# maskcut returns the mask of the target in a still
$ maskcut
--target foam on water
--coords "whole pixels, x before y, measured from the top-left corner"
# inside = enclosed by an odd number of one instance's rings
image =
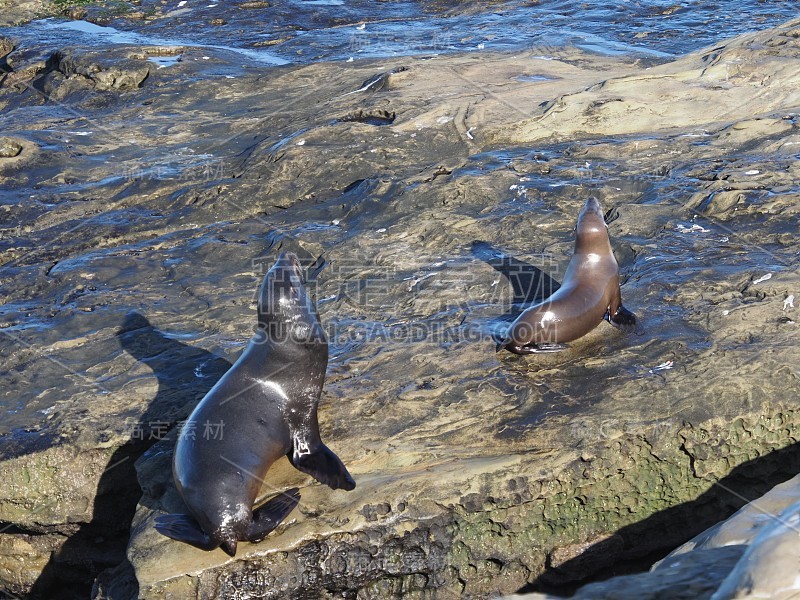
[[[48,32],[48,37],[52,38],[54,32],[65,32],[85,34],[79,41],[95,43],[98,36],[105,43],[112,45],[154,45],[171,47],[188,46],[203,47],[232,52],[245,56],[256,61],[276,65],[286,64],[290,62],[264,50],[254,50],[221,44],[211,44],[179,38],[169,38],[155,37],[121,30],[111,27],[100,26],[86,21],[64,21],[52,19],[47,19],[31,23],[27,27],[33,28],[41,28]],[[179,57],[153,57],[152,60],[160,65],[168,66],[176,63]],[[74,35],[70,35],[68,43],[72,45],[77,41]]]

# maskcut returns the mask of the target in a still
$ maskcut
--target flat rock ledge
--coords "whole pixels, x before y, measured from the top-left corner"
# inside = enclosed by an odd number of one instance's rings
[[[738,419],[731,423],[707,422],[699,427],[685,426],[654,441],[645,433],[619,435],[588,456],[570,452],[529,453],[447,459],[375,474],[357,474],[359,486],[353,494],[330,493],[318,486],[307,488],[300,510],[272,537],[257,545],[244,545],[234,561],[219,552],[209,554],[167,541],[152,530],[153,509],[142,506],[137,512],[129,555],[139,581],[141,598],[199,597],[340,597],[342,593],[361,598],[408,596],[479,597],[521,589],[547,571],[550,585],[580,580],[622,561],[630,561],[672,545],[741,503],[738,491],[779,479],[798,466],[798,450],[775,443],[777,439],[797,439],[800,434],[800,414],[790,410],[750,420]],[[163,471],[170,457],[168,442],[138,465],[152,485],[153,466]],[[725,551],[704,564],[707,569],[718,563],[731,567],[735,552]],[[683,593],[695,593],[702,577],[681,579]],[[298,479],[286,467],[275,485],[293,485]],[[159,502],[166,511],[177,503],[171,489]],[[733,455],[721,456],[719,448],[730,443]],[[560,429],[562,440],[570,436],[570,428]],[[364,504],[355,514],[352,505]]]

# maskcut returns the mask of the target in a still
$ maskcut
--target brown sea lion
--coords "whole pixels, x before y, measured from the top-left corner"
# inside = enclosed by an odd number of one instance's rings
[[[566,343],[581,337],[596,327],[604,318],[615,326],[627,329],[636,327],[636,316],[622,305],[619,280],[619,268],[612,251],[601,206],[596,198],[589,196],[579,215],[576,230],[577,235],[574,253],[570,261],[560,288],[548,298],[526,309],[512,324],[504,340],[498,345],[497,350],[505,349],[516,354],[527,354],[558,351],[566,347]]]

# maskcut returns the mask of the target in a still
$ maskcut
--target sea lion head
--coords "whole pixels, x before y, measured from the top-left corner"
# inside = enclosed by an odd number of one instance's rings
[[[258,298],[258,327],[265,332],[271,342],[291,341],[305,343],[324,343],[326,340],[315,308],[304,288],[302,271],[298,257],[293,252],[283,252],[266,275]]]
[[[606,250],[610,251],[610,244],[605,220],[603,211],[599,201],[591,195],[586,201],[579,214],[576,229],[576,252],[600,252]]]

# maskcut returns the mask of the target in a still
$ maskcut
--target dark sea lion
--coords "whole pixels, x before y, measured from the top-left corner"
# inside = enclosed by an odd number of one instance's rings
[[[266,275],[258,298],[258,329],[241,356],[194,409],[180,433],[173,457],[173,474],[176,485],[191,515],[167,514],[157,518],[155,527],[162,534],[205,550],[221,547],[230,557],[235,555],[238,540],[260,541],[288,515],[300,499],[297,487],[280,494],[253,511],[253,506],[268,468],[285,454],[295,467],[334,489],[353,490],[355,483],[342,462],[320,439],[317,410],[328,361],[328,344],[314,305],[304,290],[299,262],[294,254],[284,252]]]
[[[556,351],[565,348],[565,343],[572,341],[588,333],[605,318],[611,324],[621,328],[635,328],[637,319],[634,314],[622,306],[619,279],[619,268],[612,251],[601,206],[596,198],[589,196],[579,215],[576,230],[577,235],[574,253],[570,261],[560,288],[546,299],[526,309],[512,324],[505,338],[498,346],[497,351],[504,348],[516,354],[527,354]]]

